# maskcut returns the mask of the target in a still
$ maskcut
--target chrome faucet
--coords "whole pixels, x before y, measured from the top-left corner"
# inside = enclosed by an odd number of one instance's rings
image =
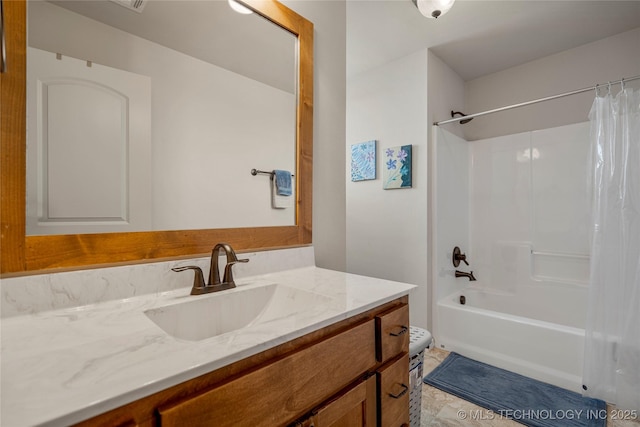
[[[237,263],[244,263],[249,262],[249,259],[238,259],[236,254],[229,244],[225,243],[218,243],[213,249],[211,255],[209,277],[208,284],[205,284],[203,272],[201,268],[197,266],[172,267],[172,271],[179,272],[189,270],[194,270],[195,274],[192,288],[191,295],[197,295],[220,291],[230,289],[236,287],[232,273],[232,267]],[[222,249],[226,254],[226,264],[222,281],[220,280],[219,267],[219,256]]]
[[[457,270],[455,272],[455,276],[456,278],[461,277],[466,277],[470,280],[468,281],[476,281],[476,279],[473,274],[473,270],[469,273],[464,272]]]

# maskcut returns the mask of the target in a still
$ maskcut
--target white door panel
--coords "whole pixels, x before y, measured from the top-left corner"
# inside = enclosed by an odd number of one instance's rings
[[[151,82],[149,77],[95,64],[68,57],[57,59],[55,54],[29,47],[28,56],[27,207],[27,234],[66,234],[146,230],[151,226],[151,143],[150,118]]]

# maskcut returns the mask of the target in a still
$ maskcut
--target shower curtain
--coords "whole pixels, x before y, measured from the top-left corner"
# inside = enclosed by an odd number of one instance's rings
[[[591,125],[591,190],[593,195],[591,261],[591,273],[586,331],[584,370],[584,395],[599,398],[617,405],[620,409],[635,410],[640,414],[640,91],[625,87],[616,95],[596,96],[589,117]]]

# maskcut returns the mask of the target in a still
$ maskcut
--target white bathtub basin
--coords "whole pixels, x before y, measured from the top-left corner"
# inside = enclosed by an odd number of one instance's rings
[[[237,288],[199,296],[193,296],[185,301],[147,310],[144,314],[164,331],[175,338],[193,341],[198,341],[259,324],[302,314],[331,299],[325,296],[277,284],[270,284],[245,289]]]

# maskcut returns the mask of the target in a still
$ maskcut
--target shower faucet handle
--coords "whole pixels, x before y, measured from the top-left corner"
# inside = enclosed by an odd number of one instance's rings
[[[460,261],[464,262],[468,267],[469,263],[466,259],[466,255],[465,254],[461,252],[460,248],[456,246],[453,251],[452,258],[452,260],[454,267],[458,267],[460,265]]]

